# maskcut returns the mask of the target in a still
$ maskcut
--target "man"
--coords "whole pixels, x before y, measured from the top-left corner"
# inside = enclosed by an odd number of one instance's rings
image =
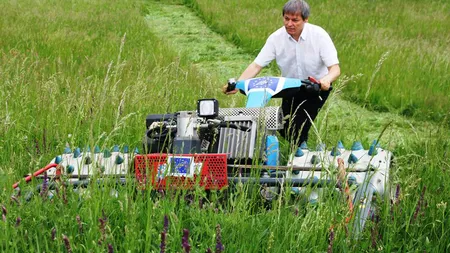
[[[321,85],[321,92],[320,97],[316,95],[306,94],[306,92],[300,92],[283,99],[282,108],[284,115],[291,115],[289,122],[286,122],[284,130],[279,133],[284,137],[290,139],[298,143],[302,143],[308,141],[308,133],[311,126],[311,122],[316,118],[318,112],[325,102],[329,94],[329,90],[331,83],[339,77],[340,73],[339,63],[336,49],[330,37],[326,31],[320,27],[308,23],[308,19],[310,11],[309,6],[304,0],[290,0],[283,6],[283,12],[284,26],[279,29],[270,35],[254,62],[249,65],[239,78],[239,80],[243,80],[253,78],[259,74],[263,67],[267,66],[271,61],[275,60],[280,70],[283,77],[291,78],[306,79],[311,76],[318,80]],[[227,92],[224,86],[224,93],[229,94],[235,94],[237,90]]]

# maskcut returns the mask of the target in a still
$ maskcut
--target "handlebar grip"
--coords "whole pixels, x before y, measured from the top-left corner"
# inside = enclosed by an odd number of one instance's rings
[[[319,81],[313,77],[311,75],[310,77],[309,75],[308,80],[312,82],[320,85],[320,81]],[[332,91],[333,87],[332,88],[331,84],[328,91]]]
[[[229,92],[235,90],[236,86],[236,82],[235,78],[230,78],[227,83],[228,85],[226,91]]]

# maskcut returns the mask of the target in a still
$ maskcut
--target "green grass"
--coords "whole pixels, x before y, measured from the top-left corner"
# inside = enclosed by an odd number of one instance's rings
[[[202,7],[208,25],[200,21],[187,7],[166,2],[114,1],[41,1],[25,0],[0,3],[0,158],[0,205],[6,208],[5,221],[0,220],[0,252],[67,252],[62,235],[67,236],[72,252],[108,252],[108,244],[117,252],[159,252],[164,216],[169,218],[166,252],[182,252],[181,242],[184,229],[189,229],[189,242],[193,252],[203,252],[208,248],[215,249],[217,237],[216,225],[220,225],[222,241],[227,252],[327,252],[331,225],[335,236],[332,249],[336,252],[387,251],[406,252],[413,251],[444,252],[449,250],[449,172],[450,134],[445,121],[417,121],[391,113],[376,113],[339,98],[350,97],[355,86],[361,86],[362,97],[368,89],[360,83],[370,79],[384,50],[367,49],[373,55],[363,76],[356,76],[364,70],[346,71],[347,77],[337,82],[335,91],[315,124],[317,131],[311,131],[312,143],[322,141],[330,145],[341,139],[347,147],[355,140],[362,140],[366,148],[389,125],[381,139],[382,145],[394,152],[396,159],[391,175],[391,186],[400,185],[401,192],[396,204],[391,206],[389,200],[379,203],[379,222],[369,221],[359,240],[347,235],[345,221],[347,210],[344,200],[328,191],[318,205],[303,205],[286,191],[274,200],[270,209],[264,205],[257,186],[243,185],[231,191],[213,192],[208,197],[201,188],[191,192],[168,191],[164,194],[137,190],[131,179],[126,186],[117,186],[112,180],[100,187],[93,183],[82,193],[60,186],[51,200],[35,191],[37,180],[23,187],[16,203],[10,186],[24,174],[44,166],[68,144],[72,147],[99,146],[106,148],[115,144],[141,147],[146,114],[193,110],[197,98],[216,97],[224,107],[243,105],[243,96],[228,97],[220,94],[220,88],[228,77],[237,75],[252,60],[263,37],[258,32],[269,32],[280,25],[267,18],[245,24],[259,26],[248,29],[230,11],[238,8],[243,12],[272,10],[274,17],[279,15],[280,3],[231,1],[215,1],[210,13]],[[370,96],[376,95],[377,83],[387,69],[399,75],[404,74],[387,63],[396,52],[392,51],[375,77]],[[221,22],[229,22],[230,26],[252,32],[222,33],[226,39],[209,29],[219,31]],[[347,2],[353,5],[352,12],[372,3]],[[365,107],[382,105],[369,100]],[[424,188],[423,202],[415,215]],[[34,192],[34,197],[26,202],[29,192]],[[356,56],[348,56],[351,62],[360,59]],[[117,191],[117,198],[110,195],[113,189]],[[383,96],[390,104],[393,97]],[[245,41],[254,45],[244,47]],[[237,49],[230,41],[242,47]]]

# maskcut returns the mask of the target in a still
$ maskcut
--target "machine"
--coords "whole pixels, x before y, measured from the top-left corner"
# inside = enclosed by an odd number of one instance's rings
[[[291,154],[287,164],[280,165],[280,148],[277,131],[283,129],[283,114],[280,107],[266,106],[270,99],[281,97],[298,92],[306,92],[313,96],[320,96],[320,83],[313,78],[305,80],[277,77],[262,77],[237,81],[231,78],[228,82],[228,90],[238,89],[241,93],[247,96],[246,106],[242,108],[221,108],[215,99],[198,99],[196,111],[182,111],[174,113],[148,115],[146,119],[146,130],[143,140],[143,151],[141,155],[137,149],[131,151],[125,146],[120,149],[117,145],[111,150],[100,150],[97,146],[93,151],[67,148],[62,154],[54,158],[48,165],[25,178],[27,182],[45,172],[47,177],[53,180],[63,177],[73,185],[87,184],[91,179],[112,176],[124,181],[132,175],[138,182],[141,189],[159,189],[176,188],[189,189],[200,187],[206,190],[222,189],[234,184],[251,182],[261,184],[261,195],[269,201],[279,192],[281,187],[289,187],[294,194],[304,194],[311,204],[318,201],[322,187],[326,186],[338,189],[344,186],[352,186],[353,191],[347,192],[350,198],[349,205],[354,206],[354,231],[360,232],[372,209],[372,196],[389,194],[388,184],[392,153],[382,148],[376,139],[367,150],[357,141],[348,149],[339,142],[328,150],[322,144],[314,149],[307,148],[306,143],[302,143],[295,154]],[[12,187],[19,187],[19,182]]]

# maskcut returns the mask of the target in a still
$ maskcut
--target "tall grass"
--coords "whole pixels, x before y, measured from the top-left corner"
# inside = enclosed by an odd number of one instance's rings
[[[83,147],[97,145],[106,148],[116,143],[140,147],[146,114],[194,109],[197,98],[218,97],[224,106],[233,98],[238,106],[243,98],[219,97],[218,90],[229,70],[215,72],[200,64],[209,55],[191,54],[190,46],[202,47],[206,41],[194,41],[180,49],[160,27],[158,20],[149,21],[149,16],[157,19],[171,12],[179,25],[188,19],[207,31],[183,6],[165,6],[166,2],[114,1],[38,1],[0,2],[0,77],[0,174],[2,219],[0,223],[0,252],[155,252],[160,250],[164,221],[167,215],[166,252],[182,252],[183,229],[189,229],[188,242],[194,252],[202,252],[209,248],[215,251],[219,233],[226,252],[283,252],[352,251],[413,251],[444,252],[449,250],[448,230],[449,174],[449,133],[444,124],[419,123],[386,113],[375,114],[339,99],[331,97],[316,125],[318,135],[329,144],[341,139],[349,146],[354,139],[362,139],[366,147],[389,122],[393,121],[381,142],[396,153],[396,165],[391,174],[393,189],[399,184],[399,194],[393,194],[393,201],[379,201],[377,215],[367,223],[367,228],[357,239],[351,235],[351,228],[344,222],[349,212],[344,200],[329,189],[315,206],[291,195],[288,187],[269,204],[261,198],[259,185],[238,185],[225,191],[204,192],[201,188],[190,191],[139,191],[131,177],[123,187],[113,179],[80,190],[58,184],[50,196],[36,191],[37,181],[21,186],[21,193],[11,191],[11,184],[24,174],[43,166],[67,145]],[[209,50],[227,48],[234,50],[228,58],[253,59],[227,44],[224,48],[219,39],[217,48],[205,46]],[[336,84],[337,91],[346,83],[345,91],[362,77],[349,75]],[[252,41],[245,32],[239,35],[241,41]],[[374,78],[374,84],[385,68],[384,62],[379,73]],[[219,15],[230,14],[224,6]],[[266,8],[265,2],[253,3],[257,6]],[[253,4],[240,2],[247,8],[253,8]],[[226,2],[235,7],[239,2]],[[232,22],[239,19],[227,18]]]

